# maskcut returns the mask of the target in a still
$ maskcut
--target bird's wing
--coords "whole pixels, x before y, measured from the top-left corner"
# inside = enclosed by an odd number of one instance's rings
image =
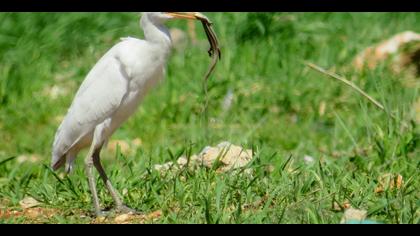
[[[120,62],[118,53],[119,46],[118,44],[101,58],[89,73],[79,89],[67,114],[59,128],[56,134],[53,146],[53,163],[57,163],[68,150],[83,137],[94,130],[96,126],[112,115],[120,105],[122,100],[128,91],[129,77],[125,70],[125,66]]]
[[[117,60],[120,65],[121,65],[123,70],[127,70],[127,60],[123,60],[125,59],[132,60],[137,59],[136,53],[140,53],[147,50],[146,43],[145,41],[130,37],[122,38],[121,37],[121,41],[112,48],[100,59],[92,70],[89,73],[81,85],[75,96],[76,98],[85,93],[85,90],[91,86],[97,80],[95,74],[101,71],[106,63],[109,63],[109,59],[113,58]],[[103,67],[97,69],[95,67]]]

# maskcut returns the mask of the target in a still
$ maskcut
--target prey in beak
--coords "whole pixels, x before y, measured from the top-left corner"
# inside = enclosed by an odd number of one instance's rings
[[[212,28],[213,23],[204,15],[199,12],[166,12],[167,15],[173,18],[183,19],[198,20],[202,22],[204,28],[209,42],[211,47],[209,50],[209,56],[213,56],[214,53],[219,59],[221,59],[221,55],[218,40],[216,35],[213,29]]]
[[[203,26],[210,45],[210,49],[208,51],[210,57],[212,57],[212,62],[209,67],[208,71],[205,76],[204,80],[207,81],[207,80],[214,69],[217,63],[221,58],[221,53],[218,40],[216,35],[212,27],[212,22],[204,15],[198,12],[167,12],[166,14],[171,17],[180,19],[184,19],[197,20],[201,21]]]

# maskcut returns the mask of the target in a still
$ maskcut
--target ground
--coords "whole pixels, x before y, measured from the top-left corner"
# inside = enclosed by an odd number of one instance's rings
[[[391,68],[393,61],[388,59],[373,69],[355,70],[352,61],[362,50],[405,30],[420,32],[420,13],[209,13],[221,43],[222,59],[209,83],[208,106],[206,110],[202,81],[210,60],[207,54],[208,44],[200,23],[196,25],[197,42],[193,44],[187,33],[185,45],[174,50],[168,67],[165,81],[148,96],[136,114],[114,134],[113,140],[124,140],[118,149],[113,146],[103,151],[104,165],[112,180],[128,205],[150,215],[132,222],[179,223],[339,223],[347,208],[366,210],[368,219],[385,223],[420,223],[419,158],[418,100],[419,78],[402,72],[396,74]],[[51,148],[54,134],[82,80],[101,55],[121,38],[126,36],[143,37],[138,25],[139,17],[136,13],[0,13],[0,146],[0,223],[104,223],[91,215],[92,205],[83,166],[84,151],[77,160],[75,173],[68,176],[49,170]],[[196,171],[180,170],[174,174],[162,175],[152,167],[199,151],[206,146],[213,146],[223,141],[227,141],[253,150],[254,159],[249,165],[253,173],[234,172],[220,173],[211,168],[203,168]],[[306,60],[346,77],[383,104],[388,112],[383,112],[349,88],[305,66]],[[112,207],[112,200],[99,180],[99,193],[104,208]],[[168,22],[169,27],[188,32],[186,21]],[[21,200],[30,197],[37,201],[35,208],[22,209]]]

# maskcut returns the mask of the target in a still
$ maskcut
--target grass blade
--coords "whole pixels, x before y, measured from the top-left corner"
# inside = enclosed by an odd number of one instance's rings
[[[4,160],[0,161],[0,166],[1,166],[10,161],[16,158],[18,156],[13,156],[8,158],[7,158]]]

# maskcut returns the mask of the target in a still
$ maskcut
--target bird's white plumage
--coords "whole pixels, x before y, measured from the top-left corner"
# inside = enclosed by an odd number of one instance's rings
[[[58,169],[67,161],[66,171],[70,171],[75,157],[80,150],[92,144],[102,145],[112,134],[135,110],[147,91],[157,83],[163,77],[166,63],[171,47],[171,40],[168,32],[162,25],[166,17],[157,13],[145,13],[142,18],[141,23],[147,40],[141,40],[133,38],[125,38],[106,53],[91,70],[81,85],[63,121],[56,132],[52,155],[52,169]]]

